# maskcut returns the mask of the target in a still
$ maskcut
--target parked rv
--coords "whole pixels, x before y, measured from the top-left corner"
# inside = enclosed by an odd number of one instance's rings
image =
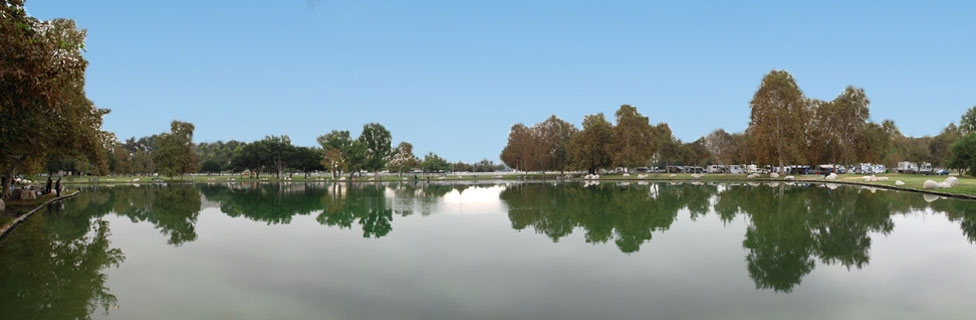
[[[919,168],[917,164],[912,162],[904,161],[898,163],[897,172],[900,173],[917,173]]]
[[[710,173],[726,173],[727,171],[727,167],[722,165],[709,165],[707,168],[707,172]]]
[[[930,175],[934,173],[932,164],[930,163],[924,162],[919,166],[918,171],[919,173],[927,175]]]
[[[745,172],[742,166],[738,165],[729,165],[728,168],[728,173],[733,174],[742,174]]]

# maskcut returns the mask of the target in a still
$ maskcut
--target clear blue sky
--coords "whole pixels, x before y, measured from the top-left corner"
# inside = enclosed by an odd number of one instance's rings
[[[355,1],[351,0],[205,1],[27,1],[29,13],[43,19],[69,17],[88,30],[88,95],[100,107],[113,109],[103,125],[121,138],[164,132],[173,118],[196,124],[196,142],[233,139],[251,141],[269,134],[288,134],[296,145],[314,145],[316,136],[334,129],[350,130],[356,136],[365,122],[380,122],[392,131],[394,142],[411,141],[418,156],[431,150],[451,160],[497,159],[512,123],[537,123],[552,113],[579,125],[584,115],[604,111],[609,117],[620,104],[633,104],[654,123],[667,121],[678,138],[689,142],[717,128],[740,132],[748,125],[749,101],[763,75],[773,68],[790,70],[807,96],[832,100],[847,84],[865,88],[871,102],[872,120],[893,119],[907,136],[934,135],[976,102],[976,2],[896,1],[819,1],[797,4],[787,1],[654,2],[650,1]]]

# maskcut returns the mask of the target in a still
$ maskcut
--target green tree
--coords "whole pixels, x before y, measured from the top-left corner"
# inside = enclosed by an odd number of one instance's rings
[[[392,140],[390,132],[379,123],[371,123],[364,125],[362,133],[357,140],[363,147],[363,160],[361,164],[361,168],[366,170],[371,171],[375,174],[386,166],[386,162],[392,151]]]
[[[965,169],[970,176],[976,176],[976,132],[970,132],[951,145],[951,151],[947,163],[948,167],[955,168]]]
[[[636,108],[629,105],[622,105],[616,112],[616,125],[613,131],[614,135],[613,152],[613,164],[616,166],[630,168],[647,165],[656,152],[655,138],[653,127],[650,125],[648,117],[641,115]]]
[[[972,132],[976,132],[976,106],[972,106],[974,107],[969,108],[966,112],[961,118],[959,125],[959,129],[961,130],[962,134],[967,134]]]
[[[42,163],[52,155],[55,159],[71,156],[84,156],[97,164],[106,156],[100,140],[102,117],[109,111],[97,108],[86,96],[84,90],[84,79],[87,62],[82,55],[85,41],[85,30],[77,28],[73,20],[59,19],[43,21],[27,15],[22,0],[5,0],[0,5],[0,82],[0,167],[5,177],[1,195],[9,198],[11,178],[23,168],[42,169]]]
[[[591,174],[596,173],[599,169],[604,168],[612,164],[612,150],[614,137],[613,132],[613,126],[607,121],[602,113],[592,115],[588,115],[584,117],[583,128],[578,134],[573,135],[569,146],[569,150],[574,167],[587,170]]]
[[[194,150],[192,139],[194,129],[194,125],[190,123],[178,121],[171,122],[171,132],[160,135],[159,150],[154,153],[154,160],[162,174],[171,177],[178,175],[182,177],[185,173],[197,172],[199,169]]]
[[[402,176],[403,171],[416,167],[419,161],[413,153],[413,146],[409,143],[405,142],[401,142],[397,147],[388,162],[388,166],[391,171],[396,171]]]
[[[751,111],[750,123],[747,130],[751,137],[749,146],[758,164],[777,164],[783,170],[787,162],[800,163],[804,162],[804,151],[807,144],[804,134],[807,104],[802,92],[788,72],[779,70],[774,70],[764,76],[760,86],[750,103]]]
[[[431,152],[426,155],[425,156],[421,165],[422,169],[427,173],[436,173],[446,171],[450,168],[450,164],[442,158]]]
[[[205,160],[207,161],[203,161],[200,165],[201,171],[204,172],[208,173],[208,175],[215,173],[217,173],[221,171],[221,164],[214,160]]]
[[[351,154],[355,142],[350,136],[349,131],[344,131],[334,130],[326,134],[320,136],[316,139],[324,151],[324,155],[322,163],[325,167],[331,170],[333,178],[336,178],[341,171],[349,168],[349,161],[348,156],[356,156]]]

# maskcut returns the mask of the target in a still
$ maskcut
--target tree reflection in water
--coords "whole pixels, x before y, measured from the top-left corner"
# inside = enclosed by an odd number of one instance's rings
[[[746,223],[744,239],[746,270],[757,288],[790,293],[819,263],[859,269],[869,265],[872,234],[889,234],[894,228],[892,215],[929,210],[944,214],[958,224],[969,241],[976,244],[976,202],[923,197],[918,194],[843,187],[832,190],[819,186],[679,184],[638,184],[516,183],[504,185],[497,198],[508,207],[507,214],[513,229],[523,230],[529,227],[557,242],[578,229],[584,232],[584,242],[597,244],[611,242],[623,253],[635,254],[658,233],[666,232],[685,211],[693,222],[713,214],[728,224],[740,219]],[[118,302],[105,286],[106,270],[125,261],[121,250],[110,246],[109,224],[103,217],[112,213],[135,222],[149,222],[171,245],[179,246],[197,239],[196,224],[203,205],[201,194],[207,201],[218,203],[222,214],[273,224],[291,224],[293,216],[317,213],[314,220],[325,226],[351,229],[357,224],[365,238],[380,238],[392,233],[396,216],[427,215],[437,212],[447,193],[492,186],[460,183],[327,184],[305,183],[260,184],[250,183],[153,186],[122,186],[88,191],[31,219],[16,229],[17,233],[0,243],[0,309],[5,314],[29,314],[39,318],[88,318],[97,308],[107,312]]]
[[[107,221],[92,216],[91,208],[70,204],[63,211],[58,204],[37,214],[17,228],[17,234],[6,239],[0,245],[0,257],[4,258],[0,266],[0,315],[7,316],[28,317],[34,319],[88,319],[98,309],[106,313],[117,305],[117,299],[105,285],[107,277],[104,271],[110,267],[118,267],[125,259],[121,249],[110,247],[110,229]],[[83,194],[77,198],[84,200],[88,197]]]

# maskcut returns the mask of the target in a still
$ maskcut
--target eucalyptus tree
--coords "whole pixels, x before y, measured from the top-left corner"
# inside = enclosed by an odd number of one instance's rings
[[[777,164],[783,171],[787,162],[799,163],[804,161],[804,153],[807,143],[804,133],[807,116],[807,103],[802,92],[795,82],[794,77],[787,72],[780,70],[773,70],[763,77],[761,84],[750,103],[751,113],[748,131],[751,137],[749,146],[758,164]]]

